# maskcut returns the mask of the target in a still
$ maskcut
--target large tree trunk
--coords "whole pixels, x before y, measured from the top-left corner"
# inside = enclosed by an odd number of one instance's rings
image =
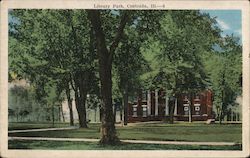
[[[100,143],[103,144],[113,144],[111,145],[118,143],[119,141],[118,137],[116,136],[116,132],[114,122],[114,117],[112,105],[112,82],[111,78],[112,60],[113,54],[115,51],[122,36],[123,31],[127,21],[128,21],[128,15],[124,14],[122,18],[121,19],[120,24],[118,28],[117,33],[111,45],[110,46],[109,51],[107,48],[105,35],[102,29],[101,17],[100,12],[99,10],[88,10],[88,17],[93,27],[95,34],[97,46],[97,50],[99,58],[99,70],[101,85],[101,93],[102,107],[102,111],[101,109],[102,114],[101,123],[102,121],[101,130],[101,138]]]
[[[72,100],[70,93],[70,90],[69,83],[66,88],[66,93],[69,110],[70,118],[70,126],[73,126],[74,124],[73,111],[72,106],[72,102],[73,98]]]
[[[124,108],[124,125],[127,125],[128,121],[128,88],[126,84],[125,90],[123,94],[123,100],[124,104],[123,102],[124,106],[123,105]]]
[[[80,98],[79,91],[76,91],[75,94],[75,98],[76,108],[78,113],[79,123],[80,128],[87,128],[86,115],[84,115],[84,108],[82,106],[81,100]]]
[[[83,121],[82,119],[84,126],[84,128],[87,128],[87,120],[86,115],[87,117],[86,111],[86,107],[87,91],[87,85],[86,80],[89,80],[85,78],[85,79],[83,78],[87,76],[83,74],[81,74],[79,87],[80,97],[80,102],[82,110]]]
[[[75,79],[75,99],[76,107],[78,114],[79,120],[79,124],[80,128],[87,128],[86,111],[85,105],[86,97],[86,92],[84,92],[82,85],[81,81],[82,83],[83,81],[79,78],[79,74],[78,73]]]
[[[112,102],[112,90],[111,71],[111,62],[110,64],[107,60],[109,59],[104,55],[100,55],[99,66],[100,64],[100,69],[101,89],[101,95],[103,103],[102,111],[102,115],[101,122],[102,122],[101,129],[101,138],[100,143],[103,144],[115,144],[120,141],[116,135],[116,130],[115,130],[113,109]],[[103,51],[105,52],[107,50],[102,50],[103,53]]]

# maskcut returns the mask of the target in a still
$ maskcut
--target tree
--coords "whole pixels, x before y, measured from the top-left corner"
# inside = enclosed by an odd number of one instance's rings
[[[118,83],[118,87],[123,99],[124,117],[124,125],[127,125],[128,120],[127,115],[128,117],[128,101],[129,95],[130,95],[136,92],[140,89],[141,89],[140,80],[140,76],[145,69],[144,65],[146,61],[144,59],[141,53],[140,54],[140,49],[141,43],[139,39],[139,36],[136,29],[132,27],[127,27],[125,30],[121,43],[117,50],[117,52],[114,57],[115,76],[116,75],[117,75],[116,80]]]
[[[87,127],[86,116],[86,110],[85,103],[87,94],[91,85],[91,78],[95,76],[93,72],[95,67],[94,63],[96,56],[93,46],[94,42],[92,42],[93,38],[92,32],[87,21],[86,11],[82,10],[13,10],[12,14],[17,20],[17,21],[10,30],[12,36],[18,40],[19,50],[18,49],[19,55],[17,52],[13,51],[15,55],[20,57],[19,64],[20,65],[14,64],[15,69],[21,67],[22,71],[22,75],[26,75],[32,84],[40,75],[44,79],[49,80],[53,80],[60,84],[66,92],[70,111],[72,111],[72,98],[69,96],[71,87],[74,90],[75,94],[76,105],[78,113],[80,127]],[[69,117],[72,119],[73,116]],[[70,120],[72,126],[72,120],[71,121]]]
[[[141,91],[142,85],[142,81],[140,80],[140,76],[142,73],[147,71],[148,66],[142,54],[141,49],[143,42],[147,40],[149,36],[154,34],[154,29],[160,29],[160,20],[164,15],[167,11],[134,11],[130,13],[132,18],[127,24],[124,30],[124,32],[116,53],[114,56],[114,77],[116,81],[115,84],[117,84],[119,90],[120,96],[118,98],[122,96],[123,100],[124,118],[124,125],[127,125],[128,107],[128,97],[137,93]]]
[[[28,87],[26,87],[18,85],[15,85],[11,87],[9,93],[9,108],[11,109],[12,115],[9,115],[15,117],[17,122],[19,121],[23,121],[25,116],[26,116],[30,113],[32,109],[32,106],[29,101],[28,103],[29,92]]]
[[[88,17],[92,25],[95,35],[97,52],[98,54],[99,67],[99,71],[101,86],[101,96],[102,106],[101,111],[102,115],[101,122],[102,122],[101,129],[101,137],[100,144],[115,144],[120,141],[116,135],[116,130],[115,130],[112,101],[112,72],[111,74],[112,67],[112,63],[113,55],[121,39],[123,31],[129,18],[129,14],[128,11],[120,12],[120,22],[117,26],[117,30],[115,34],[114,39],[110,41],[107,41],[103,29],[103,22],[102,24],[103,16],[100,10],[88,10]]]
[[[70,84],[68,81],[67,86],[65,90],[66,95],[69,109],[70,117],[70,125],[73,126],[74,124],[73,109],[72,104],[73,98],[71,97],[71,93]]]
[[[143,50],[145,57],[151,65],[151,71],[143,75],[142,78],[147,81],[150,87],[158,88],[165,87],[166,93],[166,99],[169,100],[169,97],[174,97],[176,101],[169,104],[170,108],[170,123],[173,123],[174,104],[177,100],[178,95],[182,93],[193,94],[198,92],[206,87],[206,75],[202,61],[202,52],[212,49],[212,47],[215,42],[218,35],[218,29],[212,27],[214,21],[205,15],[200,14],[199,11],[170,11],[161,21],[161,27],[155,37],[152,37],[145,43],[150,45],[144,47],[145,49]],[[202,29],[206,27],[206,30]]]
[[[237,96],[241,95],[242,81],[241,82],[242,76],[242,69],[241,67],[242,63],[241,58],[242,60],[242,48],[240,44],[238,39],[232,35],[231,36],[227,36],[223,38],[219,48],[215,51],[208,54],[205,59],[205,66],[206,70],[209,75],[209,79],[211,86],[212,91],[213,89],[214,95],[214,100],[213,102],[216,108],[217,118],[219,121],[221,123],[228,111],[228,107],[236,105],[235,101]]]

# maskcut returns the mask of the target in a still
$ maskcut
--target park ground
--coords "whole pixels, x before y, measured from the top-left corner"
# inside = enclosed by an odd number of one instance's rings
[[[72,141],[62,141],[40,140],[18,140],[9,139],[9,149],[45,149],[77,150],[241,150],[242,136],[242,128],[241,124],[207,124],[199,122],[188,123],[186,122],[177,122],[174,124],[170,124],[159,122],[155,123],[142,123],[130,124],[126,126],[117,125],[117,134],[121,140],[136,140],[159,141],[179,141],[194,142],[194,145],[157,144],[151,144],[129,143],[122,142],[120,145],[112,146],[102,146],[95,142],[90,142],[80,141],[76,142]],[[35,131],[11,133],[9,132],[9,137],[26,137],[33,138],[31,137],[42,138],[77,138],[100,139],[100,129],[99,131],[100,124],[96,123],[90,123],[88,129],[69,129],[46,131]],[[9,131],[31,129],[40,129],[56,127],[68,127],[68,124],[64,123],[57,123],[52,126],[51,124],[43,123],[9,123]],[[196,145],[195,142],[232,142],[236,145]]]

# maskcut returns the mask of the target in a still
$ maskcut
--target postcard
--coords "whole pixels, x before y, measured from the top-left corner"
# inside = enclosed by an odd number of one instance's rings
[[[250,18],[249,1],[245,0],[184,1],[178,0],[157,0],[153,1],[143,0],[138,1],[132,0],[121,1],[117,0],[57,0],[49,1],[27,0],[23,1],[13,0],[2,0],[1,5],[1,15],[0,94],[0,122],[1,157],[136,157],[141,158],[156,157],[248,157],[250,153],[249,138],[250,103],[249,56]]]

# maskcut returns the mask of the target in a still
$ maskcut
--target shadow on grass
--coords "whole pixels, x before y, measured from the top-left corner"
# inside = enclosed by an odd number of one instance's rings
[[[193,145],[175,145],[155,144],[141,144],[123,143],[114,146],[108,145],[99,145],[96,141],[95,143],[91,142],[78,142],[56,141],[41,141],[19,140],[10,140],[9,143],[9,149],[30,149],[51,150],[242,150],[242,148],[241,144],[236,145],[232,146],[215,146]]]

